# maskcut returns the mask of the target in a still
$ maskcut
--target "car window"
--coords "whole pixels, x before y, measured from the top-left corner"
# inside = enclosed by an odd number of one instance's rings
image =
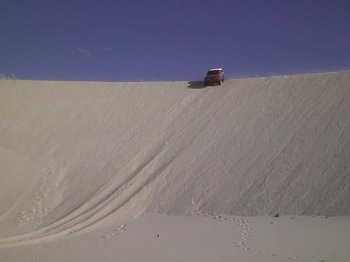
[[[207,75],[214,75],[219,73],[221,71],[217,70],[211,70],[213,71],[208,71]]]

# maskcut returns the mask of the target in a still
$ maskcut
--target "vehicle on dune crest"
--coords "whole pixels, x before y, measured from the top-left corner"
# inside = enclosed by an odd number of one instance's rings
[[[222,85],[220,84],[224,82],[224,72],[222,68],[215,68],[209,70],[204,78],[204,84],[205,86],[215,84]]]

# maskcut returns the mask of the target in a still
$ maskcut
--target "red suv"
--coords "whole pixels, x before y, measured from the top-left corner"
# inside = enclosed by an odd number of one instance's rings
[[[222,85],[220,84],[224,82],[224,72],[222,68],[213,68],[215,69],[210,69],[207,73],[204,79],[204,85],[215,84],[217,84]]]

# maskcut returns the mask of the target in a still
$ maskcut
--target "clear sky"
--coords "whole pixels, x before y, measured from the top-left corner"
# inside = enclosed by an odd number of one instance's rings
[[[207,69],[214,67],[224,67],[227,78],[332,71],[350,69],[350,0],[344,0],[100,0],[0,0],[0,73],[20,79],[76,80],[105,81],[195,80],[200,80]]]

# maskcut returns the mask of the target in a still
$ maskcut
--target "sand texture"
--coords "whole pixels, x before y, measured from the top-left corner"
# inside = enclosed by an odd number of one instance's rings
[[[350,252],[345,243],[350,241],[350,71],[339,72],[227,80],[223,85],[204,87],[198,82],[85,82],[0,80],[0,261],[237,261],[321,261],[350,262]]]

